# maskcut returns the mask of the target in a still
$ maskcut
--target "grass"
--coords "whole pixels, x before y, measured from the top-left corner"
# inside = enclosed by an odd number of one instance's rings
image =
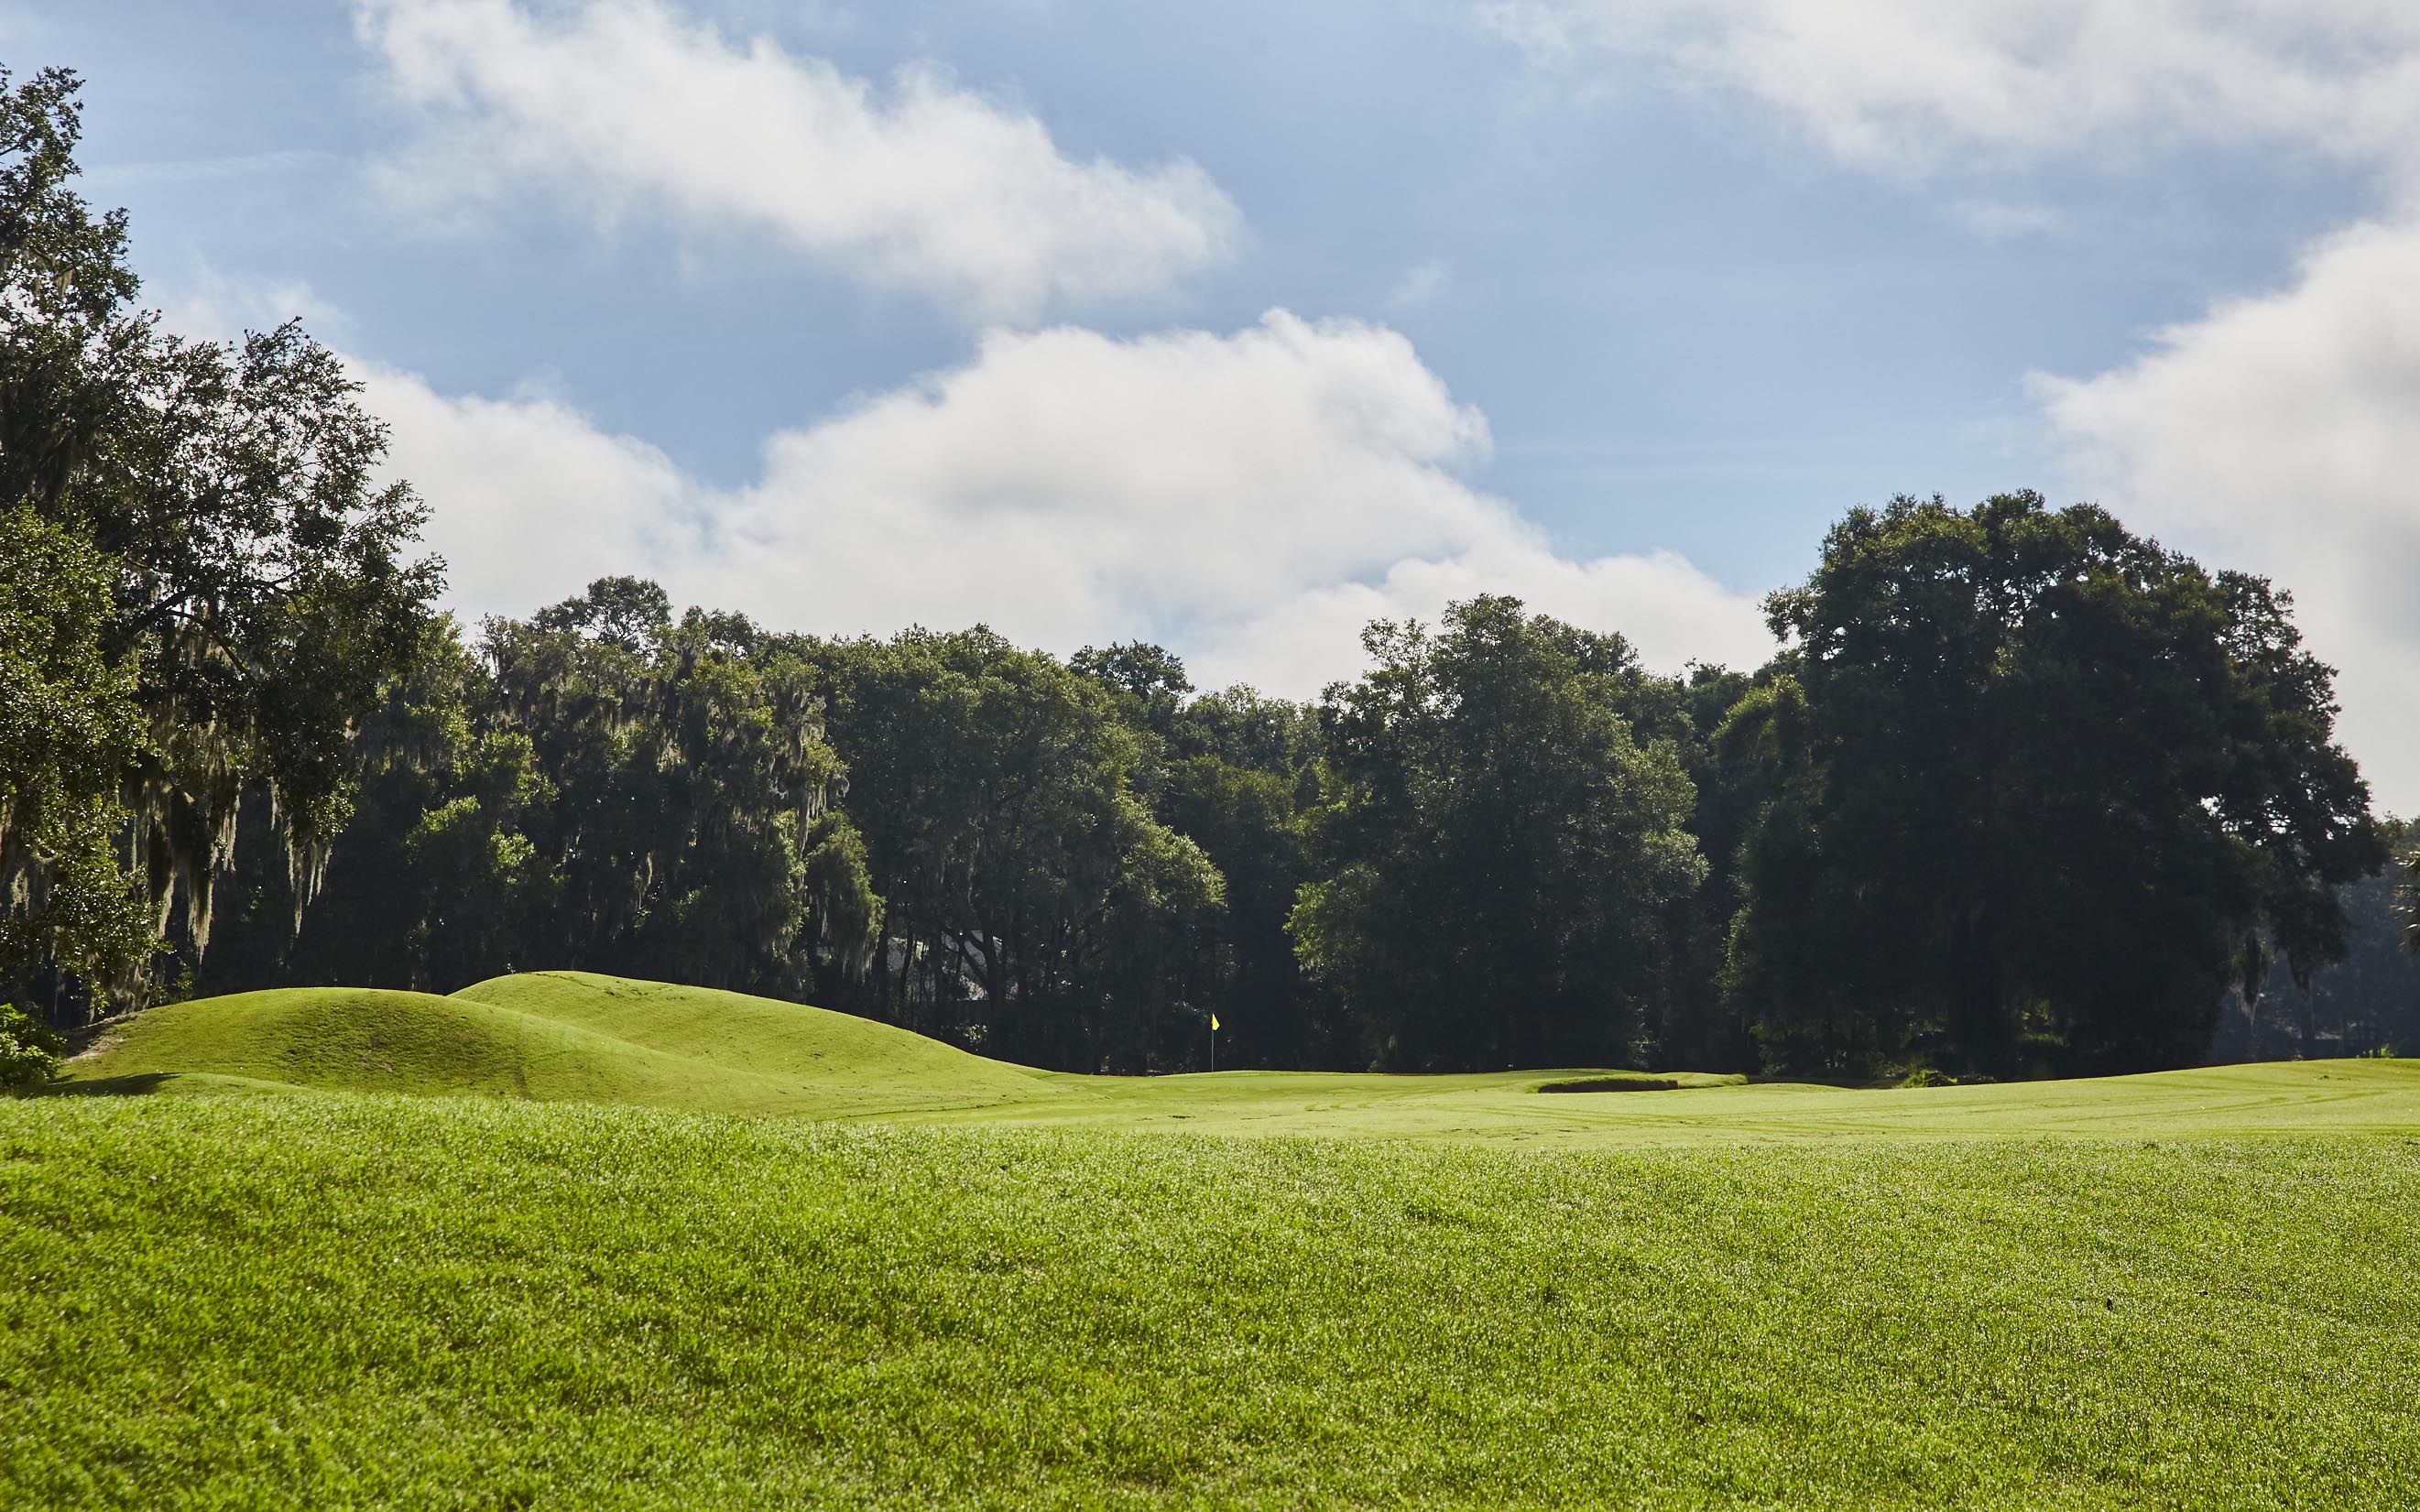
[[[2420,1502],[2418,1143],[2407,1139],[1868,1143],[1550,1152],[1463,1145],[833,1126],[603,1107],[331,1095],[268,1099],[46,1099],[0,1105],[0,1500],[18,1506],[784,1507],[789,1506],[2408,1506]]]
[[[450,996],[356,989],[280,989],[170,1005],[142,1014],[70,1064],[68,1086],[179,1092],[305,1088],[613,1103],[704,1111],[836,1118],[1048,1098],[1048,1077],[966,1053],[932,1040],[849,1015],[741,995],[576,973],[536,973],[486,981]]]
[[[2420,1065],[2350,1061],[2074,1083],[1867,1092],[1739,1084],[1539,1096],[1594,1071],[1414,1079],[1242,1072],[1125,1081],[1042,1076],[813,1010],[553,973],[432,999],[388,994],[256,995],[156,1011],[79,1062],[68,1091],[255,1092],[252,1096],[60,1096],[0,1103],[0,1505],[51,1507],[1436,1506],[2409,1507],[2420,1491]]]
[[[1852,1089],[1683,1073],[1653,1077],[1583,1069],[1439,1076],[1242,1072],[1148,1078],[1058,1075],[994,1062],[890,1026],[796,1004],[577,973],[535,973],[487,981],[449,997],[336,989],[294,989],[185,1003],[152,1011],[70,1066],[70,1088],[168,1092],[309,1088],[613,1103],[699,1111],[944,1124],[1496,1141],[1547,1147],[2011,1136],[2172,1138],[2260,1133],[2420,1134],[2420,1061],[2355,1060],[2238,1067],[2085,1081],[1895,1089]],[[1674,1089],[1537,1096],[1546,1087],[1617,1082]]]

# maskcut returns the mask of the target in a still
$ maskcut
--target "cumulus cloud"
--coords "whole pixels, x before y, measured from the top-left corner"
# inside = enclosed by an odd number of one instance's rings
[[[762,38],[737,41],[654,0],[599,0],[542,16],[509,0],[359,0],[358,31],[382,64],[384,85],[419,125],[417,139],[377,169],[376,182],[401,210],[449,219],[536,192],[610,220],[645,213],[696,236],[743,231],[770,237],[816,263],[874,287],[919,292],[984,319],[1027,319],[1051,307],[1149,301],[1229,257],[1242,231],[1236,208],[1200,167],[1183,160],[1146,169],[1064,155],[1036,117],[968,91],[933,68],[908,68],[885,89]]]
[[[1740,91],[1777,108],[1839,158],[1863,165],[1915,169],[2205,145],[2288,144],[2363,162],[2404,161],[2420,116],[2420,10],[2402,0],[1494,0],[1478,8],[1485,23],[1547,67],[1602,80],[1608,63],[1688,88]]]
[[[404,375],[378,374],[372,399],[396,424],[397,463],[435,506],[431,541],[456,563],[455,601],[466,611],[524,612],[608,571],[654,573],[681,599],[742,609],[770,625],[838,634],[986,622],[1016,640],[1063,651],[1110,639],[1158,638],[1185,652],[1205,683],[1246,682],[1300,697],[1360,666],[1357,631],[1373,616],[1433,618],[1450,599],[1507,591],[1574,622],[1626,632],[1652,663],[1674,669],[1691,657],[1754,663],[1772,649],[1754,605],[1670,554],[1575,560],[1464,475],[1489,446],[1484,419],[1453,398],[1397,332],[1353,321],[1311,322],[1275,312],[1232,335],[1183,331],[1123,341],[1072,327],[987,336],[970,362],[768,441],[759,481],[733,491],[701,486],[648,447],[601,431],[549,396],[449,400]]]
[[[447,562],[450,603],[472,623],[488,611],[520,614],[576,594],[596,578],[668,567],[688,571],[702,552],[719,499],[683,473],[659,450],[632,438],[607,434],[557,396],[531,388],[502,399],[441,395],[416,375],[357,361],[352,369],[365,384],[364,404],[391,425],[390,469],[412,482],[433,511],[425,542]]]
[[[2205,317],[2160,332],[2148,351],[2124,366],[2084,381],[2038,377],[2035,383],[2076,478],[2131,522],[2203,551],[2214,563],[2259,569],[2298,593],[2298,619],[2317,653],[2341,667],[2342,734],[2387,801],[2403,813],[2420,812],[2420,219],[2361,224],[2331,236],[2307,253],[2288,287],[2216,305]]]
[[[349,327],[344,313],[318,296],[306,282],[295,279],[228,275],[198,256],[164,288],[159,307],[168,330],[185,336],[222,341],[238,341],[246,331],[271,331],[289,320],[300,319],[313,335],[327,342]]]
[[[1493,0],[1481,14],[1545,68],[1586,83],[1646,77],[1679,88],[1745,95],[1776,110],[1844,163],[1883,172],[1959,177],[2066,162],[2128,164],[2180,148],[2270,149],[2319,155],[2373,175],[2392,210],[2316,241],[2284,288],[2214,305],[2204,317],[2158,332],[2138,357],[2095,378],[2033,379],[2071,482],[2142,527],[2220,563],[2264,572],[2298,594],[2299,618],[2317,652],[2342,668],[2340,733],[2399,810],[2420,810],[2420,594],[2410,582],[2420,541],[2420,10],[2404,0]],[[1951,196],[1949,209],[1982,237],[2055,228],[2055,208]]]

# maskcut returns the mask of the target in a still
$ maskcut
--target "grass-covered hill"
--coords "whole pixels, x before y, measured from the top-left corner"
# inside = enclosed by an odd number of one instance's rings
[[[250,995],[153,1010],[85,1055],[57,1095],[0,1102],[0,1505],[37,1507],[2412,1507],[2420,1489],[2420,1064],[2381,1061],[2244,1068],[2096,1082],[1888,1091],[1697,1081],[1669,1090],[1541,1091],[1604,1075],[1078,1077],[1039,1074],[814,1009],[594,977],[542,973],[445,996],[325,991]]]
[[[201,1091],[309,1088],[628,1103],[699,1111],[835,1117],[1048,1098],[1051,1081],[1042,1073],[973,1056],[924,1037],[839,1012],[735,994],[565,971],[498,978],[448,996],[361,989],[287,988],[169,1005],[136,1016],[69,1064],[70,1086],[103,1090]]]
[[[2420,1134],[2420,1062],[2373,1059],[2226,1068],[2085,1081],[1914,1089],[1855,1089],[1691,1075],[1644,1077],[1581,1070],[1440,1076],[1260,1072],[1140,1078],[1060,1075],[996,1062],[891,1026],[809,1007],[730,994],[566,971],[498,978],[448,996],[345,989],[289,989],[176,1004],[139,1015],[70,1064],[67,1090],[184,1092],[306,1088],[626,1103],[695,1111],[948,1123],[1084,1125],[1099,1129],[1501,1139],[1563,1145],[1830,1138],[1969,1138],[2027,1134],[2179,1138],[2198,1134],[2365,1132]]]
[[[706,1113],[785,1113],[824,1118],[1050,1097],[1047,1076],[863,1019],[757,996],[574,973],[533,973],[479,983],[451,996],[303,986],[183,1002],[140,1013],[67,1067],[71,1085],[98,1091],[228,1091],[232,1088],[309,1088],[630,1103]]]

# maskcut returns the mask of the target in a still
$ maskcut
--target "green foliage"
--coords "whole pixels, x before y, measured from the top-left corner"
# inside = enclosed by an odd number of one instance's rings
[[[1195,691],[1181,660],[1164,648],[1145,642],[1130,642],[1105,649],[1086,647],[1068,659],[1071,671],[1093,678],[1130,701],[1131,723],[1164,739],[1171,733],[1187,694]]]
[[[855,764],[845,809],[862,832],[873,883],[887,902],[876,980],[865,1008],[892,1021],[1045,1065],[1085,1070],[1184,1064],[1199,1043],[1226,971],[1218,938],[1225,907],[1224,881],[1198,844],[1171,831],[1153,812],[1147,793],[1160,747],[1145,717],[1142,693],[978,630],[807,645],[830,702],[832,737]],[[1141,668],[1135,687],[1166,693],[1173,661],[1153,648],[1125,648],[1099,665]]]
[[[56,1074],[65,1042],[57,1033],[13,1004],[0,1002],[0,1092],[25,1092],[45,1085]]]
[[[2390,864],[2372,875],[2339,885],[2334,891],[2347,921],[2343,959],[2298,977],[2289,960],[2273,959],[2265,975],[2230,998],[2210,1052],[2216,1062],[2383,1054],[2392,1056],[2420,1051],[2420,962],[2403,949],[2408,924],[2404,865]],[[2420,825],[2384,819],[2380,828],[2390,849],[2400,856],[2420,834]]]
[[[1654,995],[1650,1037],[1656,1064],[1753,1072],[1762,1061],[1748,1013],[1721,989],[1732,925],[1744,897],[1739,859],[1745,839],[1770,793],[1762,765],[1723,747],[1717,739],[1732,707],[1768,684],[1769,671],[1751,675],[1694,664],[1684,686],[1641,680],[1639,703],[1652,710],[1662,700],[1643,695],[1670,692],[1677,706],[1640,728],[1653,736],[1669,740],[1679,752],[1695,797],[1686,825],[1707,864],[1707,878],[1699,887],[1668,903],[1662,912],[1662,980]]]
[[[251,794],[288,852],[297,892],[308,896],[329,843],[347,820],[353,763],[348,729],[410,657],[441,576],[438,563],[408,557],[424,513],[406,486],[375,481],[386,440],[334,356],[290,324],[231,346],[178,340],[135,305],[123,213],[94,216],[70,186],[81,123],[73,75],[51,69],[16,87],[0,69],[0,508],[20,551],[31,520],[72,537],[98,563],[57,546],[40,547],[57,568],[107,585],[98,616],[87,593],[68,593],[57,627],[33,630],[36,641],[92,648],[87,687],[101,700],[132,702],[143,738],[95,729],[80,732],[85,760],[115,760],[132,875],[163,929],[176,918],[191,953],[208,946],[214,893]],[[37,916],[57,899],[59,917],[34,929],[56,967],[85,978],[87,986],[137,995],[123,914],[96,873],[97,850],[82,840],[40,842],[13,862]],[[89,798],[84,834],[111,826]]]
[[[1517,599],[1486,596],[1450,609],[1441,634],[1380,621],[1364,637],[1375,668],[1357,683],[1332,687],[1321,712],[1326,747],[1322,800],[1311,822],[1320,876],[1303,888],[1290,925],[1304,964],[1338,989],[1387,1065],[1428,1069],[1622,1061],[1632,1057],[1661,962],[1657,912],[1695,889],[1707,871],[1686,828],[1692,788],[1670,742],[1634,737],[1642,680],[1626,642],[1525,614]]]
[[[56,961],[89,980],[125,985],[148,959],[151,932],[147,909],[122,872],[116,841],[130,816],[121,797],[121,778],[147,745],[130,656],[111,657],[102,645],[110,601],[107,564],[85,542],[19,506],[0,510],[0,982],[15,979],[45,961]]]
[[[1162,775],[1158,809],[1169,826],[1195,841],[1224,880],[1226,980],[1212,1008],[1221,1021],[1219,1064],[1304,1068],[1358,1064],[1359,1040],[1331,993],[1305,976],[1285,927],[1302,887],[1312,879],[1312,862],[1300,820],[1299,796],[1311,781],[1310,760],[1245,740],[1224,745],[1201,728],[1234,710],[1240,700],[1223,694],[1187,705],[1175,746],[1198,751],[1169,762]],[[1304,716],[1299,706],[1263,701],[1245,693],[1286,719]]]
[[[234,895],[197,974],[213,988],[300,980],[425,990],[456,986],[505,970],[535,945],[559,890],[559,877],[529,841],[524,822],[556,799],[527,734],[481,726],[481,710],[493,702],[486,669],[461,642],[450,617],[431,621],[407,671],[388,681],[352,742],[357,769],[351,818],[325,863],[322,885],[309,900],[299,894],[279,846],[263,843],[265,825],[249,825],[226,889]]]
[[[833,809],[818,816],[808,829],[799,873],[805,895],[809,936],[825,949],[843,979],[853,980],[864,979],[880,938],[882,901],[873,887],[870,859],[862,838],[845,813]]]
[[[660,588],[629,579],[608,579],[524,624],[489,620],[482,646],[492,671],[493,726],[529,738],[554,796],[527,816],[532,843],[561,879],[561,903],[543,936],[553,961],[641,971],[710,986],[793,988],[810,979],[816,937],[846,964],[861,963],[878,908],[841,819],[828,806],[845,767],[826,739],[813,665],[743,619],[690,610],[675,625]]]
[[[2031,1141],[1546,1152],[1418,1144],[841,1128],[582,1107],[358,1098],[116,1101],[50,1098],[0,1103],[0,1502],[22,1506],[1218,1507],[2405,1507],[2420,1501],[2420,1378],[2411,1369],[2420,1149],[2405,1140]],[[1627,1106],[1699,1093],[1611,1096]]]
[[[2420,847],[2408,852],[2402,859],[2404,880],[2397,897],[2404,911],[2403,949],[2409,953],[2420,955]],[[2415,821],[2412,828],[2420,830],[2420,821]],[[2411,830],[2407,830],[2407,839],[2412,838]]]
[[[357,815],[330,862],[324,895],[298,920],[273,857],[256,850],[239,857],[247,901],[233,938],[222,940],[204,975],[215,986],[349,981],[422,991],[449,989],[520,966],[554,964],[655,973],[704,984],[805,995],[865,972],[880,915],[861,838],[830,799],[845,783],[845,768],[825,737],[813,671],[790,643],[764,636],[744,619],[692,610],[675,623],[660,588],[632,579],[608,579],[525,622],[489,620],[478,652],[464,647],[450,622],[434,623],[406,674],[391,680],[354,746],[361,764]]]
[[[2383,856],[2355,766],[2332,741],[2331,672],[2300,649],[2285,596],[2258,579],[2204,570],[2132,535],[2094,507],[2053,511],[2022,493],[1963,510],[1909,499],[1852,514],[1827,538],[1823,563],[1806,586],[1772,596],[1767,614],[1790,646],[1776,676],[1736,709],[1718,744],[1759,762],[1771,789],[1745,851],[1745,904],[1735,926],[1730,984],[1778,1066],[1858,1072],[1906,1057],[2006,1075],[2048,1057],[2081,1070],[2188,1065],[2201,1055],[2227,984],[2258,973],[2264,931],[2302,973],[2343,953],[2344,918],[2332,887],[2373,871]]]

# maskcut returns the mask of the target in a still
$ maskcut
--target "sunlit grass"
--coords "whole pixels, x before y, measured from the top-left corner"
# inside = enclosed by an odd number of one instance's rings
[[[179,1005],[143,1016],[75,1064],[63,1094],[0,1104],[0,1506],[2413,1506],[2420,1491],[2420,1063],[2333,1061],[2017,1086],[1864,1091],[1672,1074],[1672,1088],[1541,1092],[1611,1074],[1058,1076],[999,1064],[878,1025],[787,1004],[565,973],[504,979],[450,998],[314,989]]]
[[[0,1504],[35,1506],[1561,1505],[2407,1506],[2420,1503],[2420,1142],[2401,1138],[1880,1142],[1558,1152],[1452,1144],[849,1127],[500,1101],[291,1096],[235,1099],[39,1099],[0,1109]]]
[[[1565,1147],[1760,1140],[1974,1138],[2024,1134],[2172,1138],[2258,1133],[2420,1133],[2420,1061],[2355,1060],[2224,1068],[2137,1077],[1994,1086],[1887,1089],[1739,1084],[1741,1078],[1660,1073],[1676,1090],[1539,1094],[1544,1087],[1637,1075],[1577,1069],[1430,1077],[1249,1072],[1147,1078],[1056,1075],[999,1063],[868,1020],[767,999],[569,972],[502,978],[449,997],[327,988],[258,993],[156,1009],[70,1066],[72,1084],[86,1089],[164,1092],[314,1088],[618,1103],[693,1111],[945,1123],[1082,1126],[1106,1130],[1503,1141]]]

